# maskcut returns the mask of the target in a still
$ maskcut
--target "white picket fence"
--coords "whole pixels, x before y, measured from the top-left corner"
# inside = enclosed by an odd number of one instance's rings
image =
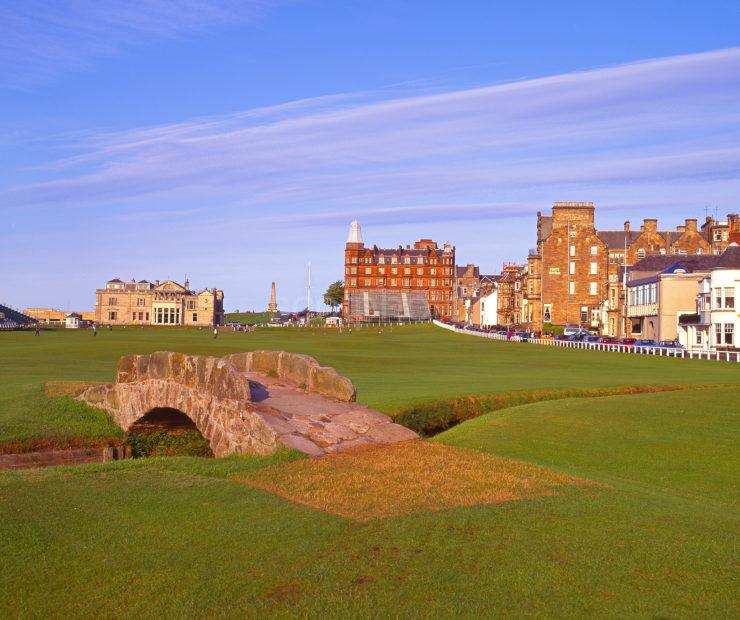
[[[507,335],[463,329],[434,320],[434,324],[445,329],[459,333],[503,341],[522,342],[547,346],[553,346],[567,348],[619,352],[624,353],[691,359],[698,359],[734,362],[740,362],[740,353],[725,351],[696,351],[658,347],[626,346],[628,345],[557,340],[549,338],[523,338],[513,335],[509,339]]]

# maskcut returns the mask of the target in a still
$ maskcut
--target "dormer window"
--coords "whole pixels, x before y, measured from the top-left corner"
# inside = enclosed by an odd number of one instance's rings
[[[637,255],[638,259],[642,259],[645,258],[646,254],[645,250],[644,248],[640,248],[637,252]]]

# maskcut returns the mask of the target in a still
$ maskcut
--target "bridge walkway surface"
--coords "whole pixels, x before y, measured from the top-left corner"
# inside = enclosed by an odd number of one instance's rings
[[[309,392],[280,379],[258,372],[241,373],[249,383],[256,412],[276,434],[283,445],[313,456],[336,452],[363,445],[392,443],[417,438],[416,433],[398,424],[393,423],[389,416],[355,402],[342,402]]]

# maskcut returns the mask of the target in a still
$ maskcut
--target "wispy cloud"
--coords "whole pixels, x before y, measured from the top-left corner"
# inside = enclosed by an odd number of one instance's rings
[[[527,202],[513,196],[530,188],[647,183],[681,184],[719,179],[740,179],[740,47],[706,53],[666,58],[466,90],[381,99],[382,93],[338,95],[160,126],[88,135],[68,145],[70,157],[49,163],[48,178],[27,186],[0,188],[0,199],[4,205],[99,205],[109,201],[130,202],[134,210],[152,196],[181,200],[183,209],[230,203],[235,210],[272,208],[278,216],[307,209],[333,211],[371,206],[380,209],[406,204]]]
[[[222,25],[249,22],[257,17],[276,0],[97,0],[23,0],[16,2],[4,2],[0,7],[0,86],[24,87],[43,80],[59,71],[88,66],[99,58],[117,53],[124,49],[142,46],[158,40],[175,38]]]

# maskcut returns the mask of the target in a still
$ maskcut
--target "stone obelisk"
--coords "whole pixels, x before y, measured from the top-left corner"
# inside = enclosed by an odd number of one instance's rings
[[[272,282],[271,289],[270,301],[268,305],[268,313],[275,313],[278,311],[276,299],[276,287],[275,282]]]

